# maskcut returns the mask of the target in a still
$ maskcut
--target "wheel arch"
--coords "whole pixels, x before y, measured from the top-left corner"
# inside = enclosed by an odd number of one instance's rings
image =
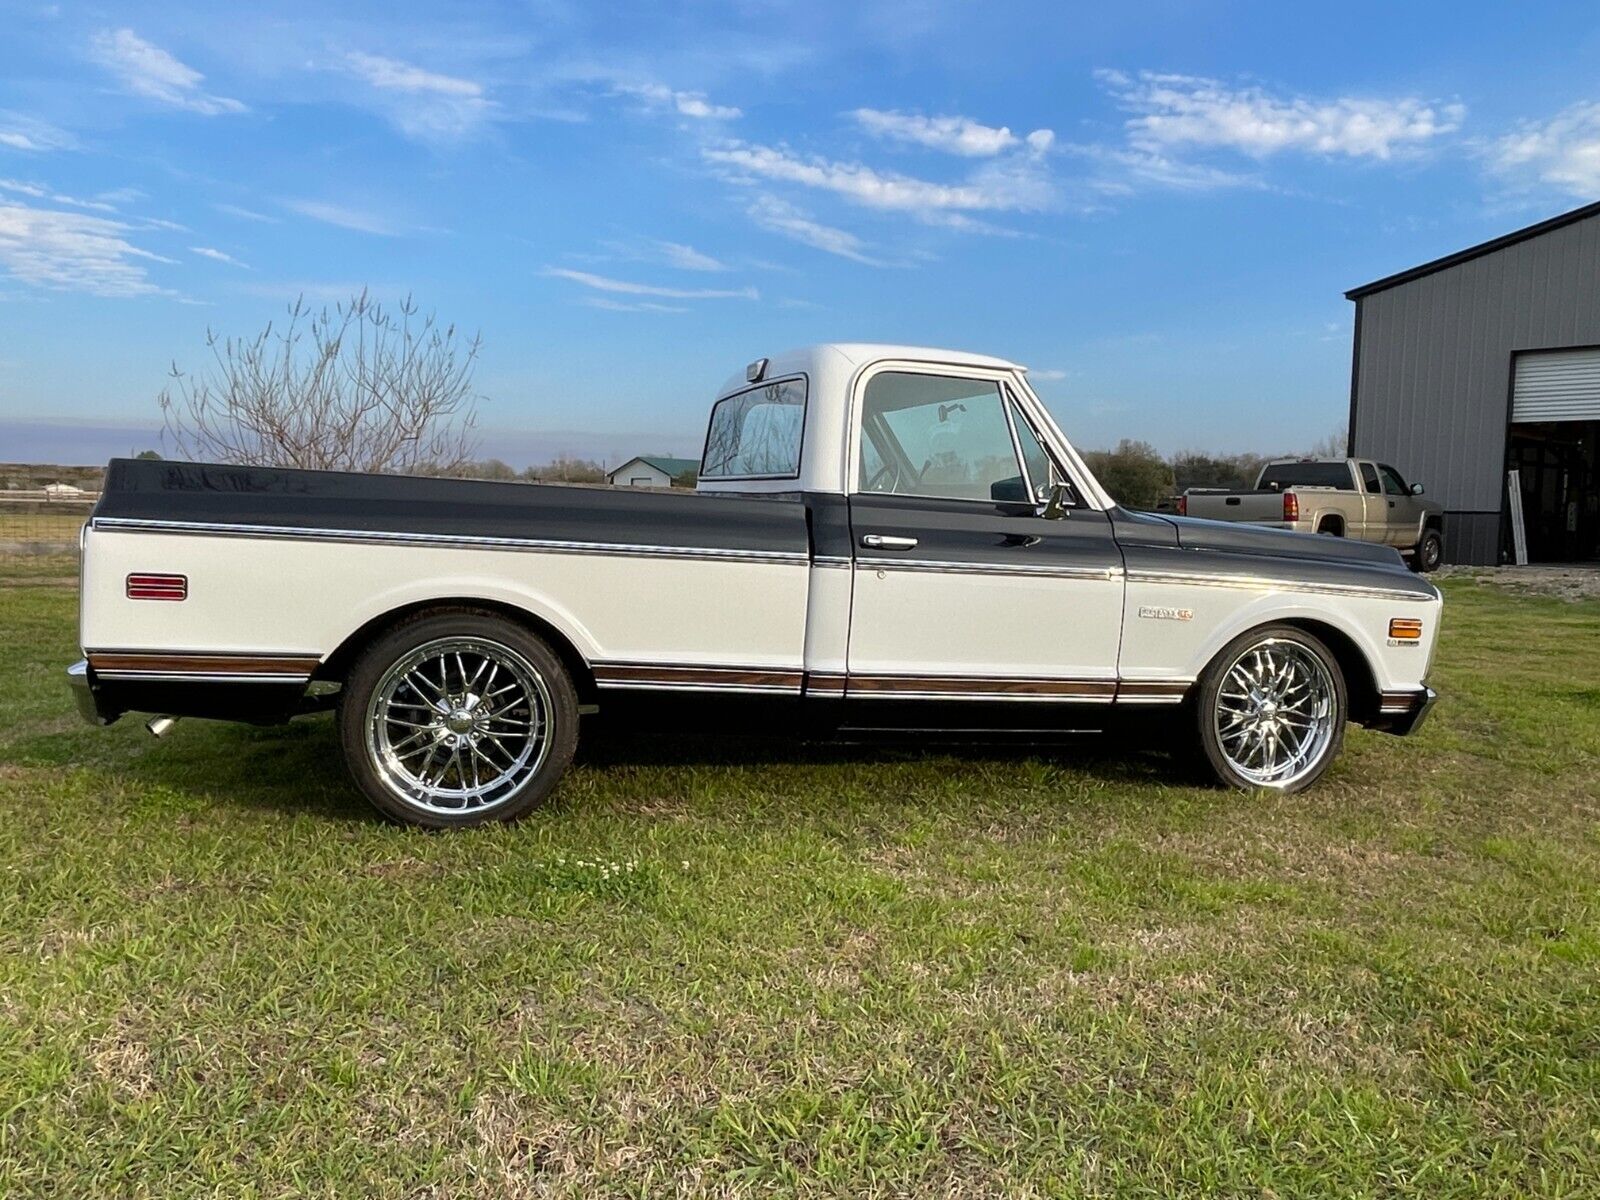
[[[1315,637],[1325,645],[1336,660],[1345,683],[1350,719],[1362,724],[1376,715],[1379,707],[1379,690],[1374,672],[1365,654],[1353,638],[1335,624],[1309,617],[1295,616],[1272,621],[1265,624],[1290,626]]]
[[[342,682],[357,658],[371,644],[402,623],[430,612],[471,612],[500,617],[522,626],[543,639],[567,668],[582,704],[592,704],[598,701],[598,689],[591,666],[571,637],[551,621],[528,609],[505,601],[469,595],[435,597],[411,601],[388,609],[368,619],[344,638],[334,651],[325,657],[312,677],[317,680]]]

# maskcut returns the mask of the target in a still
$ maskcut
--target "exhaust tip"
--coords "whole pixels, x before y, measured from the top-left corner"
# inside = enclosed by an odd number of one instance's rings
[[[165,737],[175,726],[180,718],[164,715],[152,717],[145,725],[150,734],[157,738]]]

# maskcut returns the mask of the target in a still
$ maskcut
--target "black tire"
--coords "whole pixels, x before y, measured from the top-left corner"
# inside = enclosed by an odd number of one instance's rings
[[[1433,528],[1425,530],[1415,549],[1410,561],[1414,570],[1420,573],[1429,573],[1437,569],[1442,563],[1442,537],[1440,531]]]
[[[430,829],[460,828],[520,819],[546,800],[570,765],[577,745],[579,721],[577,692],[559,656],[537,635],[510,620],[479,610],[461,608],[421,613],[383,634],[356,659],[343,684],[337,719],[344,758],[355,783],[381,813],[394,821]],[[514,721],[515,716],[500,717],[487,697],[474,696],[459,672],[453,689],[445,646],[482,646],[486,668],[503,657],[510,681],[531,683],[528,703],[515,711],[511,704],[522,692],[513,692],[502,712],[527,712],[530,730],[543,728],[542,740],[529,733],[502,734],[526,748],[528,761],[518,768],[518,753],[506,753],[507,762],[490,761],[488,739],[478,760],[505,771],[497,790],[475,802],[463,795],[461,811],[444,811],[446,798],[430,798],[425,786],[429,765],[422,766],[423,781],[381,763],[375,712],[394,714],[398,709],[373,699],[381,686],[388,688],[391,670],[398,672],[411,656],[437,648],[444,692],[460,689],[452,716],[469,719],[468,709],[479,708],[483,722]],[[447,738],[450,746],[473,744],[467,753],[476,754],[479,733],[446,729],[447,715],[424,710],[413,714],[430,726],[419,749],[433,762],[435,744]],[[463,794],[470,785],[467,772],[459,765],[445,768],[439,783],[453,776]],[[392,694],[421,698],[424,693],[413,684]],[[472,762],[471,783],[478,782],[478,762]],[[420,708],[408,703],[399,710]]]
[[[1320,525],[1317,532],[1321,535],[1333,537],[1344,537],[1345,529],[1343,524],[1334,518],[1326,518]]]
[[[1305,790],[1318,780],[1342,749],[1348,711],[1347,688],[1336,658],[1318,638],[1292,625],[1270,625],[1246,632],[1233,640],[1212,659],[1195,687],[1190,706],[1201,756],[1218,782],[1228,787],[1244,791],[1267,790],[1290,794]],[[1305,766],[1280,781],[1266,781],[1250,777],[1237,767],[1224,748],[1218,713],[1219,696],[1234,665],[1257,648],[1287,645],[1297,647],[1317,661],[1326,675],[1330,708],[1327,735]]]

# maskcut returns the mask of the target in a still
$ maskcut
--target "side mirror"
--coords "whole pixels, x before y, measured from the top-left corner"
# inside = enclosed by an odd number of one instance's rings
[[[1039,511],[1039,516],[1045,519],[1062,519],[1068,516],[1071,503],[1071,492],[1065,483],[1057,483],[1049,486],[1048,492]]]
[[[1424,494],[1424,487],[1422,483],[1418,482],[1410,484],[1410,493],[1415,496],[1420,496]]]

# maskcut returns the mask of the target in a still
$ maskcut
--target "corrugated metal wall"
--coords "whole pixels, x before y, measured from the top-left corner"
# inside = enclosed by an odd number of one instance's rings
[[[1408,480],[1418,480],[1447,508],[1447,558],[1460,562],[1494,562],[1505,465],[1505,435],[1510,400],[1513,356],[1517,351],[1600,345],[1600,214],[1359,299],[1354,453],[1393,463]]]

